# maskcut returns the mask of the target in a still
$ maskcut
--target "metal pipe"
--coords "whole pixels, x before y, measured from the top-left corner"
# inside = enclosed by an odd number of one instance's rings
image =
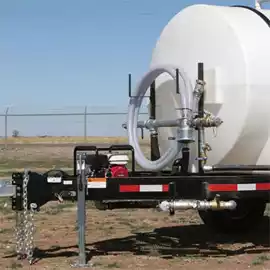
[[[156,129],[162,127],[178,127],[179,125],[179,121],[177,120],[157,120],[149,119],[145,121],[138,121],[137,124],[137,128],[145,128],[150,130],[151,129]],[[123,123],[122,126],[123,128],[127,129],[127,123]]]
[[[88,140],[87,139],[87,106],[85,106],[84,111],[84,141]]]
[[[211,166],[204,166],[204,171],[270,171],[270,166],[268,165],[215,165]]]
[[[235,209],[237,205],[235,201],[231,200],[232,201],[223,201],[215,200],[209,201],[189,200],[179,200],[177,201],[162,201],[158,206],[161,211],[182,210],[194,209],[195,210],[233,210]]]
[[[7,149],[8,145],[8,117],[9,107],[7,107],[5,113],[5,149]]]
[[[137,124],[137,128],[145,128],[149,130],[154,129],[156,129],[162,127],[177,127],[181,126],[182,120],[183,119],[169,120],[157,120],[153,119],[149,119],[144,121],[138,121]],[[218,117],[212,117],[208,119],[201,118],[197,118],[193,119],[190,123],[191,126],[198,129],[202,127],[202,128],[207,127],[218,127],[224,122]],[[127,124],[123,122],[122,126],[125,130],[127,128]]]
[[[79,157],[79,166],[80,164],[79,174],[77,177],[77,188],[78,192],[77,199],[77,206],[78,238],[78,243],[79,251],[78,266],[85,266],[87,262],[86,263],[86,258],[85,237],[85,221],[86,223],[85,194],[86,187],[85,178],[86,180],[85,173],[85,160],[84,158],[81,154]]]

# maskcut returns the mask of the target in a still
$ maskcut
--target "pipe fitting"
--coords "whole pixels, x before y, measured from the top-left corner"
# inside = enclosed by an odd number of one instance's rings
[[[206,83],[205,82],[201,80],[197,80],[196,83],[193,93],[193,109],[194,113],[198,114],[197,108],[198,110],[198,105],[201,97],[204,92],[204,87]]]
[[[200,80],[196,80],[196,84],[193,92],[195,98],[199,100],[204,91],[204,87],[206,83],[204,81]]]
[[[187,119],[180,119],[180,124],[178,128],[177,129],[177,135],[176,140],[180,143],[186,144],[194,142],[195,140],[193,132],[195,130],[189,125],[190,121]]]
[[[224,122],[218,117],[211,116],[211,117],[200,118],[196,118],[192,120],[192,126],[195,128],[203,127],[207,128],[214,127],[218,127]]]
[[[209,172],[213,171],[213,166],[205,165],[203,168],[203,169],[205,172]]]

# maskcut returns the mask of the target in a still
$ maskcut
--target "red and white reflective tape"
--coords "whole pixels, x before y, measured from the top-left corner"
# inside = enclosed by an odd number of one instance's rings
[[[250,183],[246,184],[209,184],[208,186],[208,190],[211,192],[226,192],[249,191],[269,191],[270,189],[270,183]]]
[[[168,192],[169,190],[169,185],[167,184],[162,185],[154,184],[152,185],[120,185],[119,188],[119,192]]]

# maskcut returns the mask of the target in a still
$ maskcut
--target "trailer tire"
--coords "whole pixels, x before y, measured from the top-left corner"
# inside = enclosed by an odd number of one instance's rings
[[[237,201],[237,208],[232,211],[228,210],[220,211],[211,211],[213,210],[205,211],[198,211],[200,217],[206,226],[213,230],[217,232],[226,233],[232,233],[246,232],[257,227],[259,225],[263,218],[266,206],[266,202],[261,200],[255,199],[247,200],[241,200]]]

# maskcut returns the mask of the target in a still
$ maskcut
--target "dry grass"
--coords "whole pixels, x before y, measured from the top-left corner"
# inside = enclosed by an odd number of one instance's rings
[[[39,138],[35,137],[31,138],[24,138],[11,138],[12,141],[9,143],[7,149],[4,148],[0,149],[0,176],[10,176],[15,171],[21,171],[27,168],[41,172],[44,172],[52,168],[73,168],[73,153],[74,145],[80,143],[85,143],[81,137],[53,137]],[[116,137],[108,137],[104,138],[100,137],[88,137],[88,142],[98,146],[116,144],[123,144],[127,143],[126,138]],[[149,156],[150,150],[149,144],[147,140],[144,140],[141,146],[145,154]]]
[[[102,144],[124,144],[128,143],[128,141],[127,137],[92,137],[90,136],[85,139],[85,138],[81,136],[79,137],[67,137],[63,136],[59,137],[52,137],[49,136],[45,137],[16,137],[18,138],[8,137],[6,141],[5,138],[0,138],[0,144],[36,144],[36,143],[41,144],[59,144],[63,143],[65,144],[72,143],[70,144],[81,143]],[[149,141],[148,138],[143,139],[145,140],[141,140],[142,143],[146,143]]]

